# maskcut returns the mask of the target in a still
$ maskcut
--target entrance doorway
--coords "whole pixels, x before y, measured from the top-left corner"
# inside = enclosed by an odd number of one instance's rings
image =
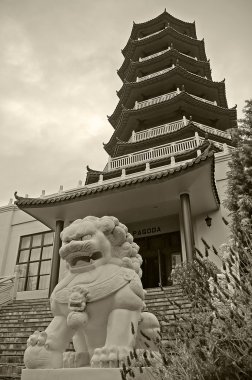
[[[143,272],[142,281],[144,288],[148,288],[171,285],[171,270],[182,261],[181,250],[180,231],[152,236],[144,237],[135,239],[135,241],[140,247],[139,253],[141,254],[143,261],[142,268]]]

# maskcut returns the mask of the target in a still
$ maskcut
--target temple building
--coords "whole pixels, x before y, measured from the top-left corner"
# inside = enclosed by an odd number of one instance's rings
[[[234,145],[232,138],[232,130],[237,124],[236,107],[228,108],[225,89],[225,81],[213,82],[209,60],[206,55],[204,40],[197,40],[195,24],[179,20],[165,11],[154,19],[133,25],[129,39],[122,51],[124,61],[118,71],[122,86],[117,93],[118,103],[114,111],[108,118],[113,130],[111,138],[104,146],[108,159],[102,171],[88,168],[85,184],[67,191],[60,190],[57,194],[47,195],[43,194],[37,198],[22,197],[16,194],[16,206],[9,206],[13,212],[11,223],[20,219],[19,227],[12,229],[4,251],[5,255],[2,261],[2,275],[9,275],[7,269],[19,265],[19,297],[48,297],[64,270],[58,252],[61,244],[60,235],[63,228],[76,219],[91,215],[99,216],[112,215],[128,226],[129,230],[140,247],[140,252],[143,258],[143,286],[147,288],[171,285],[171,270],[182,262],[193,260],[194,246],[203,249],[202,237],[217,248],[228,239],[229,231],[221,219],[228,216],[222,204],[227,184],[228,161]]]

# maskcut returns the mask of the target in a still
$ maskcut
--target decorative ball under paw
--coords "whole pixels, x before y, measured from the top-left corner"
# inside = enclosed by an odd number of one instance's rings
[[[74,311],[69,313],[67,319],[67,323],[68,327],[72,328],[73,329],[77,329],[81,326],[87,323],[88,319],[88,317],[87,313],[83,312],[76,312]]]

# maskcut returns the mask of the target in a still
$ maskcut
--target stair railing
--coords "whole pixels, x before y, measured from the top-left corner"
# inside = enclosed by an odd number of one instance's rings
[[[15,299],[17,294],[19,276],[20,274],[19,266],[16,266],[14,275],[0,277],[0,307],[5,304]]]

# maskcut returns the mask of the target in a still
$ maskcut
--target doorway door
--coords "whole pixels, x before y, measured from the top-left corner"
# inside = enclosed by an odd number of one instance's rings
[[[145,237],[135,239],[135,241],[140,247],[139,253],[141,254],[143,261],[142,268],[143,272],[142,281],[144,288],[148,288],[171,285],[171,272],[175,263],[181,262],[181,252],[180,231],[175,232]]]

